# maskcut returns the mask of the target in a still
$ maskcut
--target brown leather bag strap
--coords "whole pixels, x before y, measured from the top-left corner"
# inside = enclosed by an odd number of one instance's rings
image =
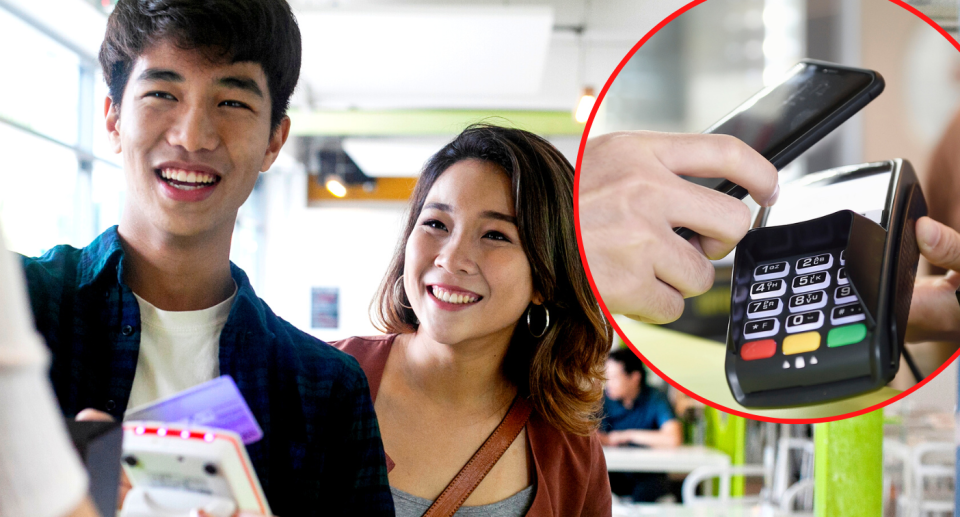
[[[518,436],[528,420],[533,408],[526,399],[517,395],[503,420],[422,516],[425,517],[450,517],[457,511]]]

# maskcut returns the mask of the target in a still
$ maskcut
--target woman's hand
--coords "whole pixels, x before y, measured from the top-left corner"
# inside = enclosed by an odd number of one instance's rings
[[[605,305],[613,313],[625,314],[645,322],[664,323],[677,319],[682,313],[684,298],[701,294],[713,286],[714,268],[709,260],[722,258],[732,250],[751,226],[750,211],[742,201],[683,179],[679,175],[709,178],[724,178],[744,187],[759,204],[768,206],[774,203],[779,192],[775,166],[737,138],[724,135],[674,134],[638,131],[607,134],[587,141],[580,170],[578,208],[581,237],[589,269]],[[673,232],[673,227],[687,227],[699,234],[688,241]]]
[[[960,284],[960,234],[950,228],[928,217],[918,219],[916,226],[917,241],[921,254],[932,264],[950,270],[943,276],[918,278],[915,284],[906,333],[906,342],[931,341],[960,341],[960,306],[955,293]]]

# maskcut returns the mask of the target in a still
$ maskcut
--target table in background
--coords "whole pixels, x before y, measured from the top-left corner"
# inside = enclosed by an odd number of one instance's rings
[[[636,447],[604,446],[603,450],[606,460],[608,472],[652,472],[675,473],[688,473],[701,466],[728,467],[730,463],[730,457],[724,453],[706,446],[681,446],[674,448],[648,448]]]
[[[783,512],[777,508],[768,505],[746,504],[738,504],[734,502],[724,506],[702,505],[691,506],[674,504],[647,504],[643,503],[615,504],[613,510],[613,517],[748,517],[792,517],[809,516],[809,514],[802,514]]]

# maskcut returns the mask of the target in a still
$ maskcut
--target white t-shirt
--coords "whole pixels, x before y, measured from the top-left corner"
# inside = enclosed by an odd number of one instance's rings
[[[210,308],[194,311],[163,311],[136,295],[140,309],[141,337],[137,365],[130,397],[127,408],[132,409],[161,399],[219,376],[219,341],[221,332],[227,320],[237,292],[236,288],[230,298]]]
[[[2,228],[0,228],[0,517],[54,517],[62,515],[76,507],[87,492],[87,475],[67,435],[65,425],[48,379],[49,354],[40,336],[34,328],[30,313],[20,260],[5,249]]]

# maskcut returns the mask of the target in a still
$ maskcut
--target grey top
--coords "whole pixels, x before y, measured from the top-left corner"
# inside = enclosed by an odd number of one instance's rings
[[[454,515],[466,517],[521,517],[525,515],[532,504],[535,496],[535,485],[531,485],[510,497],[501,501],[490,504],[478,506],[461,506]],[[390,489],[394,500],[396,517],[421,517],[431,505],[433,501],[406,493],[391,486]]]

